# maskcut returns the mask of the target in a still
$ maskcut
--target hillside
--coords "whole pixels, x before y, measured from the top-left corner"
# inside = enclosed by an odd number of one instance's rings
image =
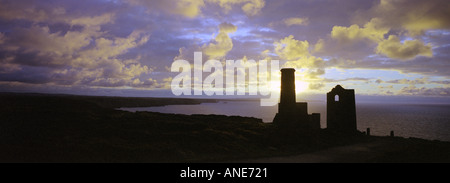
[[[335,147],[347,146],[354,144],[366,144],[382,142],[381,147],[386,151],[374,151],[370,157],[360,161],[369,162],[450,162],[450,143],[446,142],[412,139],[381,137],[369,137],[360,133],[349,135],[335,134],[326,130],[310,131],[303,131],[299,129],[280,129],[271,124],[263,124],[260,119],[234,116],[206,115],[181,115],[146,112],[132,113],[113,109],[123,105],[129,107],[166,105],[171,104],[197,104],[203,102],[216,102],[212,100],[188,99],[179,100],[175,99],[137,98],[95,97],[55,95],[22,94],[0,94],[0,162],[211,162],[244,161],[250,159],[296,155],[300,154],[317,152]]]

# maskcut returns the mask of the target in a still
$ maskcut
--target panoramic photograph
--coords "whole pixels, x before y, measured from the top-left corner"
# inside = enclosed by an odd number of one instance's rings
[[[194,178],[213,181],[217,177],[266,177],[274,170],[264,167],[265,163],[450,163],[450,0],[191,0],[0,0],[0,163],[183,163],[190,164],[172,173],[182,180]],[[193,169],[196,163],[219,163],[234,165],[224,169]]]

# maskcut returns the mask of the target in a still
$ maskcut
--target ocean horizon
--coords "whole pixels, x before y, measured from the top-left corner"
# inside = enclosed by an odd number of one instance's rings
[[[417,104],[395,103],[386,103],[360,102],[356,103],[357,129],[360,131],[366,131],[367,127],[371,129],[371,135],[382,136],[386,136],[390,135],[390,131],[394,131],[395,136],[420,138],[432,140],[450,141],[450,104]],[[203,114],[207,115],[212,114],[218,115],[235,116],[252,117],[261,119],[266,123],[271,123],[277,111],[278,106],[261,107],[258,100],[232,100],[230,101],[220,101],[216,103],[204,103],[196,105],[171,105],[156,107],[143,107],[121,108],[119,109],[131,112],[141,111],[193,115],[194,114]],[[321,113],[321,128],[326,128],[326,101],[310,101],[308,104],[308,113]]]

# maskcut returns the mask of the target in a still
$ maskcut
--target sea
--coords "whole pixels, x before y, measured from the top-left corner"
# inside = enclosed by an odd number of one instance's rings
[[[388,136],[390,131],[394,131],[395,136],[420,138],[432,140],[450,141],[450,104],[417,104],[391,103],[387,104],[379,103],[356,103],[357,125],[358,131],[365,131],[370,127],[371,135],[384,136]],[[260,118],[267,123],[271,122],[277,112],[277,105],[268,107],[261,107],[259,101],[246,100],[240,101],[233,100],[229,101],[222,101],[215,103],[204,103],[196,105],[170,105],[158,107],[119,108],[122,110],[133,112],[138,111],[144,111],[179,114],[212,114],[232,116],[240,116]],[[308,103],[308,113],[321,113],[321,128],[326,128],[326,102],[322,101],[313,101]]]

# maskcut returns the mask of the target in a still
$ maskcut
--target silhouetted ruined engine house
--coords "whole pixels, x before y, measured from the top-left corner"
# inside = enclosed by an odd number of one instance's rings
[[[342,86],[338,85],[327,93],[327,128],[331,130],[346,132],[352,132],[357,130],[356,119],[355,95],[354,89],[344,89]]]
[[[278,105],[278,112],[275,117],[273,121],[276,125],[289,127],[292,126],[298,126],[307,129],[320,129],[320,114],[318,113],[308,114],[307,103],[305,102],[296,102],[295,81],[295,69],[291,68],[285,68],[281,70],[281,85],[280,102]]]

